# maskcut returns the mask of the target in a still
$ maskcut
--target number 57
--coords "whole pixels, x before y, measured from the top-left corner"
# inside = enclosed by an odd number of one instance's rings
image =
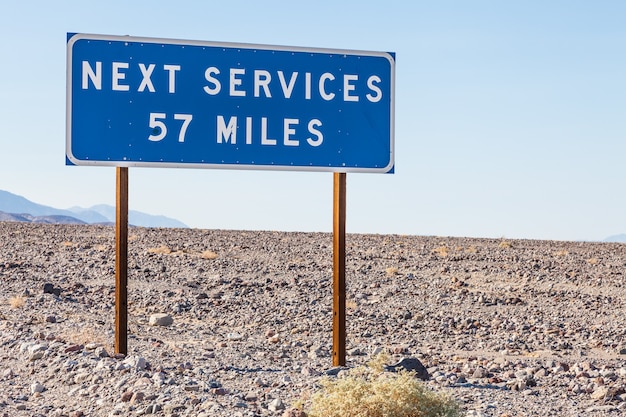
[[[149,135],[148,140],[155,142],[161,141],[167,134],[167,127],[164,121],[158,119],[166,119],[166,113],[150,113],[149,124],[153,134]],[[179,142],[184,142],[187,129],[194,115],[186,114],[174,114],[174,119],[183,121],[179,132],[178,139]]]

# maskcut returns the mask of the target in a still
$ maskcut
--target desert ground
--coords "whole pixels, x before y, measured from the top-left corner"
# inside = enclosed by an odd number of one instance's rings
[[[106,417],[111,416],[283,416],[296,401],[305,402],[318,389],[320,378],[335,378],[343,372],[332,367],[332,234],[320,233],[131,228],[129,242],[129,322],[128,355],[115,355],[115,228],[108,226],[52,225],[0,222],[0,416]],[[604,243],[347,234],[346,254],[348,368],[364,364],[381,351],[389,355],[390,364],[405,358],[417,358],[429,371],[428,388],[457,398],[467,416],[613,416],[626,411],[626,315],[625,298],[626,244]]]

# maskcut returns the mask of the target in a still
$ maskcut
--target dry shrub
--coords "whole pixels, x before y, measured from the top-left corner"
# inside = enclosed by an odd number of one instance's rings
[[[392,276],[400,274],[399,269],[396,267],[390,267],[386,268],[386,275],[388,276]]]
[[[566,256],[570,253],[566,250],[560,250],[556,252],[556,256],[560,257],[565,256]]]
[[[200,256],[202,259],[211,260],[218,258],[218,254],[209,250],[206,250],[202,252]]]
[[[595,265],[599,263],[599,262],[598,258],[594,258],[596,257],[592,258],[591,258],[587,260],[587,263],[591,265]]]
[[[9,299],[9,304],[11,308],[16,309],[23,307],[25,305],[25,301],[24,297],[20,296],[14,296]]]
[[[369,363],[367,367],[354,368],[346,377],[335,379],[325,378],[320,381],[322,388],[311,396],[309,409],[305,411],[309,417],[457,417],[461,415],[459,405],[451,398],[445,394],[431,391],[411,373],[407,372],[393,373],[384,372],[385,356],[380,354],[375,360]]]
[[[501,248],[510,248],[512,247],[512,243],[510,241],[502,240],[499,244],[498,246]]]
[[[93,343],[103,347],[110,354],[114,352],[114,347],[104,334],[96,329],[89,327],[81,327],[83,328],[69,329],[63,332],[61,336],[65,341],[75,344],[82,345]]]
[[[447,257],[449,252],[449,249],[445,246],[440,246],[432,251],[432,252],[441,257]]]
[[[172,253],[172,250],[168,247],[164,245],[162,245],[156,248],[149,248],[148,251],[149,253],[158,254],[167,255]]]
[[[473,246],[468,247],[466,250],[467,253],[474,254],[478,252],[478,251],[476,247],[472,245]]]
[[[148,253],[156,254],[160,255],[179,256],[197,256],[203,259],[208,260],[212,260],[218,258],[219,256],[218,254],[212,251],[208,250],[201,252],[189,249],[173,249],[165,245],[160,245],[162,246],[147,249]]]

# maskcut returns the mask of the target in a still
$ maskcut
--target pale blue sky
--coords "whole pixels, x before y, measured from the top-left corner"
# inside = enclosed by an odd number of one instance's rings
[[[626,233],[626,25],[626,3],[621,1],[347,1],[296,2],[292,1],[122,1],[92,2],[84,1],[10,1],[0,5],[0,189],[20,194],[36,202],[62,208],[114,203],[115,169],[104,167],[66,167],[65,157],[66,32],[70,32],[396,52],[396,174],[348,174],[347,232],[572,240],[600,240],[612,234]],[[248,229],[330,231],[332,226],[332,173],[130,168],[130,209],[172,216],[194,227],[217,229]]]

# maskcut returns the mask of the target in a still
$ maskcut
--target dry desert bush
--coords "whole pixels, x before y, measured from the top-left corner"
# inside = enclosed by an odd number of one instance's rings
[[[461,413],[458,403],[451,398],[444,394],[434,392],[430,390],[410,372],[389,373],[384,371],[384,365],[388,359],[387,355],[379,355],[366,366],[354,368],[346,376],[335,379],[328,378],[321,380],[321,389],[310,397],[310,405],[306,411],[308,417],[459,417]]]
[[[114,347],[111,340],[109,340],[103,332],[100,332],[96,329],[89,327],[78,327],[74,328],[68,329],[61,333],[61,338],[68,342],[75,344],[82,345],[92,344],[103,347],[108,353],[114,352]]]
[[[218,254],[215,253],[215,252],[208,250],[206,250],[202,252],[200,256],[203,259],[212,260],[218,258]]]
[[[440,257],[447,257],[450,249],[445,246],[440,246],[433,250],[432,252]]]
[[[16,309],[23,307],[25,305],[25,301],[24,297],[20,296],[14,296],[9,299],[9,304],[11,308]]]
[[[399,275],[400,273],[399,269],[396,267],[389,267],[387,268],[386,269],[386,275],[390,277],[392,276]]]

